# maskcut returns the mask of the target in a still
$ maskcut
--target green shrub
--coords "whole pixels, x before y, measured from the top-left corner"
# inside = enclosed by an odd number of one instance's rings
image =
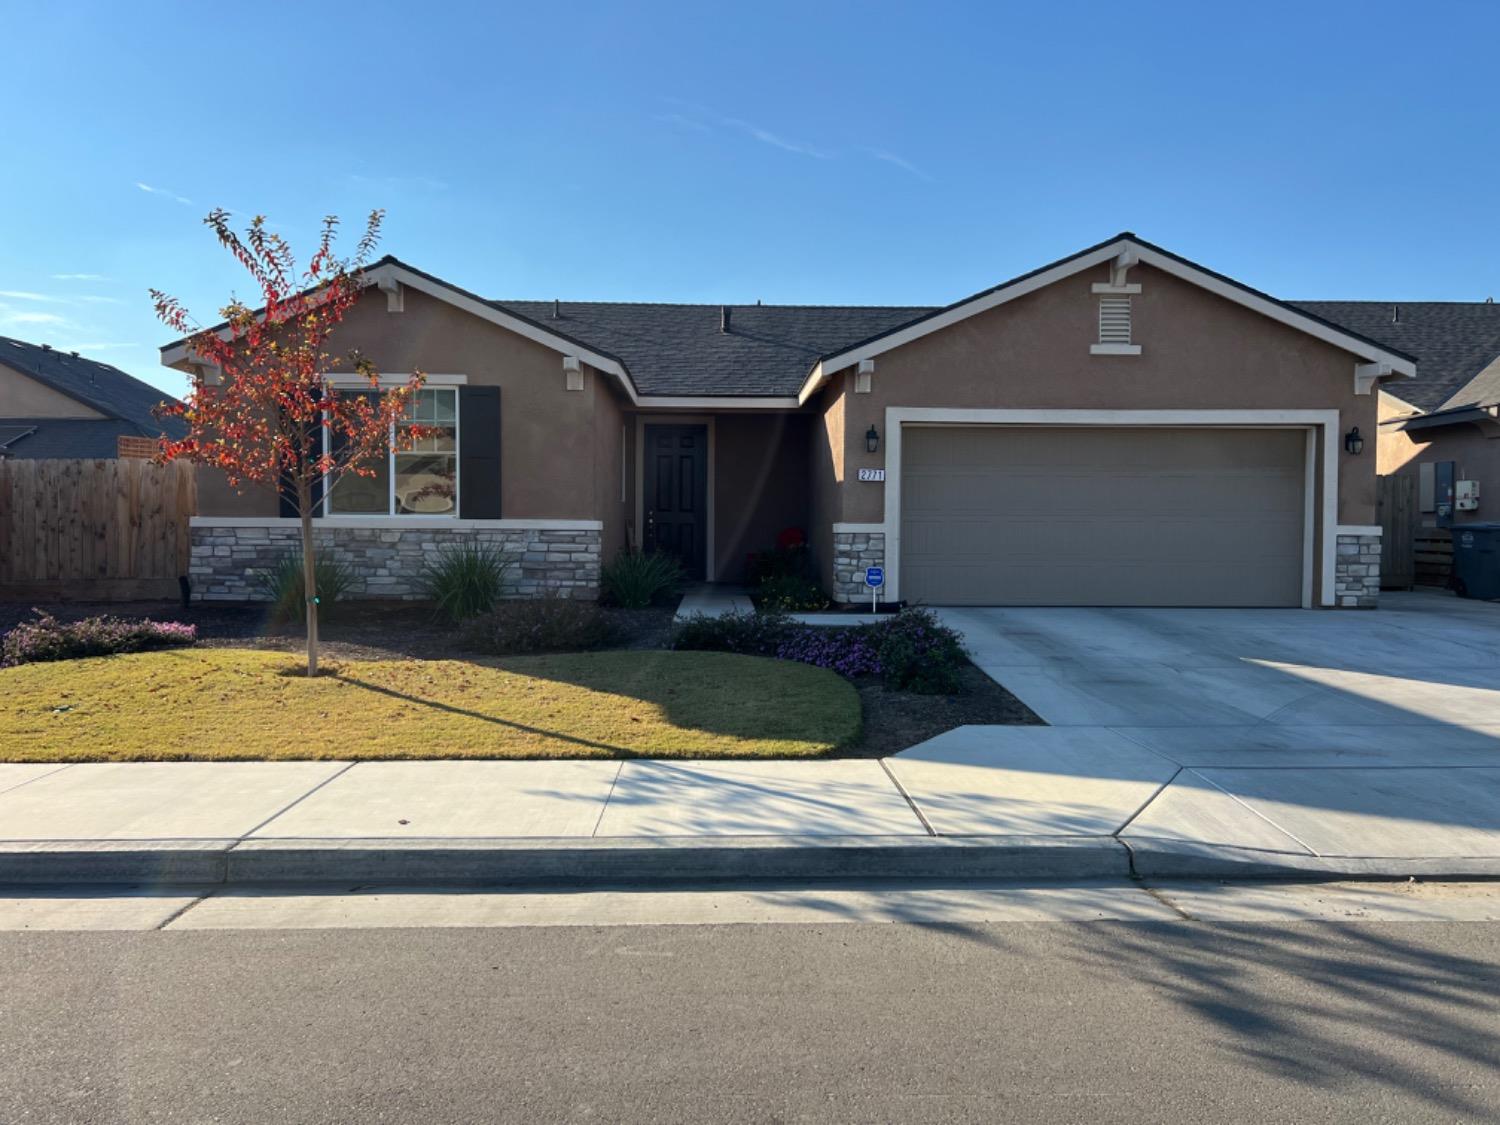
[[[306,602],[302,555],[300,551],[283,556],[272,569],[256,573],[254,580],[257,589],[272,605],[271,616],[274,621],[295,621],[303,619]],[[315,557],[314,566],[320,621],[333,615],[335,605],[344,599],[354,585],[355,579],[353,572],[339,560],[326,556]]]
[[[605,647],[619,639],[620,629],[609,613],[592,602],[555,598],[540,598],[502,602],[491,611],[468,621],[461,634],[461,643],[467,650],[494,655],[512,655],[543,652],[584,651]]]
[[[632,551],[623,551],[602,568],[600,579],[603,599],[609,604],[623,608],[645,608],[679,594],[685,584],[686,577],[679,562],[672,556],[662,553],[644,553]]]
[[[794,660],[830,669],[851,678],[879,676],[887,688],[927,694],[951,694],[962,690],[961,674],[966,662],[961,635],[942,624],[930,610],[910,609],[873,623],[848,626],[810,625],[796,622],[781,613],[733,614],[716,617],[695,615],[678,625],[673,638],[673,648],[729,652]]]
[[[782,644],[800,628],[807,628],[778,613],[733,613],[717,616],[694,614],[676,626],[672,640],[673,649],[727,652],[740,654],[774,656]]]
[[[819,584],[810,578],[793,575],[783,575],[765,578],[752,594],[756,605],[764,611],[779,612],[814,612],[827,609],[830,603]]]
[[[960,633],[942,624],[932,611],[921,608],[909,608],[888,619],[867,627],[874,633],[882,677],[887,687],[927,694],[952,694],[961,690],[961,673],[967,660]]]
[[[490,611],[503,595],[509,574],[516,564],[515,558],[486,543],[464,541],[446,546],[437,552],[435,560],[428,562],[418,580],[419,588],[425,596],[434,602],[438,615],[456,623]]]

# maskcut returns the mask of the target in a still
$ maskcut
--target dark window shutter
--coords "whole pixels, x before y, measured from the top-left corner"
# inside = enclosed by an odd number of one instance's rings
[[[460,517],[467,519],[501,519],[501,421],[500,388],[496,386],[464,386],[459,389],[460,444],[459,464]]]
[[[284,518],[296,518],[299,514],[296,501],[296,487],[288,481],[282,481],[279,488],[279,515]],[[322,507],[323,483],[320,478],[313,482],[311,490],[311,499],[314,518],[323,516]],[[321,442],[321,432],[314,437],[315,442]],[[319,446],[317,452],[322,452]]]

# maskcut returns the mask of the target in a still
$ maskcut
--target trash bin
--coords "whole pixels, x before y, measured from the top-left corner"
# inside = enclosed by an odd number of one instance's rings
[[[1488,522],[1455,525],[1451,529],[1453,549],[1453,587],[1460,597],[1482,599],[1500,599],[1500,523]]]

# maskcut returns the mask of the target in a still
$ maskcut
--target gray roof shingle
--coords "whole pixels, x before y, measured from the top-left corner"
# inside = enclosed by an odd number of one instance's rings
[[[151,412],[156,405],[171,400],[170,396],[110,365],[40,345],[0,336],[0,365],[8,366],[59,392],[94,408],[115,423],[115,432],[153,437],[166,433],[173,436],[185,435],[187,427],[178,419],[157,419]],[[77,453],[82,457],[114,456],[114,444],[111,438],[109,453]],[[61,423],[56,419],[48,419],[49,425]]]
[[[118,454],[118,436],[156,436],[140,434],[140,428],[130,422],[115,418],[88,419],[50,418],[8,419],[0,430],[0,456],[28,460],[57,459],[114,459]],[[5,440],[6,434],[10,434],[10,441]]]
[[[1297,301],[1297,306],[1385,345],[1415,355],[1418,363],[1416,379],[1392,381],[1388,387],[1397,397],[1426,412],[1470,405],[1491,405],[1500,401],[1500,371],[1485,371],[1500,354],[1500,305],[1484,302]]]
[[[743,396],[796,396],[816,360],[847,345],[904,324],[932,310],[926,307],[884,306],[730,306],[730,332],[720,332],[721,305],[594,302],[560,302],[555,319],[552,301],[505,300],[489,302],[550,330],[570,336],[623,361],[642,395]]]

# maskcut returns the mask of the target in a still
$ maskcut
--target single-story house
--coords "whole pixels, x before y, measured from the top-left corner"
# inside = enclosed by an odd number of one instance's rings
[[[396,383],[415,369],[427,374],[418,415],[446,432],[412,453],[395,454],[377,479],[340,484],[322,497],[317,533],[362,577],[365,594],[408,596],[423,560],[441,543],[476,536],[521,554],[524,592],[593,596],[602,560],[627,547],[672,550],[698,580],[731,581],[786,528],[804,528],[825,587],[841,602],[866,601],[865,567],[884,567],[886,600],[951,605],[1372,606],[1379,589],[1375,450],[1355,454],[1351,433],[1375,434],[1379,388],[1417,374],[1413,355],[1125,233],[944,307],[718,306],[488,299],[388,256],[367,269],[368,289],[341,327],[338,348],[357,347]],[[297,529],[274,493],[233,490],[201,473],[191,579],[200,598],[249,598],[247,574],[294,545]],[[188,371],[198,360],[183,340],[163,348],[163,363]]]
[[[171,397],[113,366],[82,357],[77,353],[0,336],[0,456],[21,459],[110,459],[120,456],[154,456],[158,439],[164,432],[179,437],[187,430],[178,419],[157,419],[152,410]]]
[[[1500,519],[1500,307],[1493,302],[1301,302],[1302,307],[1419,358],[1423,378],[1397,387],[1383,387],[1379,398],[1378,473],[1416,477],[1420,525],[1431,529]]]

